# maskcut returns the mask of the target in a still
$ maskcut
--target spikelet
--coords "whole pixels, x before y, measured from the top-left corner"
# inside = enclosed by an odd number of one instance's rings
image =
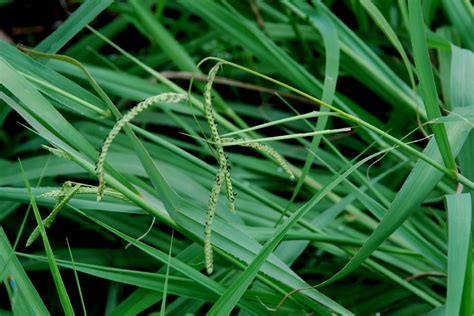
[[[65,152],[64,150],[52,147],[46,145],[42,145],[42,148],[45,149],[55,156],[59,157],[64,159],[71,160],[71,159],[70,155]]]
[[[204,248],[205,260],[206,270],[208,274],[212,274],[213,270],[213,256],[211,240],[212,224],[216,209],[219,195],[224,177],[225,171],[220,170],[217,174],[213,185],[208,203],[207,214],[205,225]]]
[[[99,187],[80,184],[80,188],[77,190],[75,194],[97,194],[98,188]],[[129,199],[121,193],[113,189],[109,188],[105,188],[104,192],[103,190],[104,195],[126,201],[129,201]],[[42,194],[41,196],[46,197],[50,197],[58,199],[63,197],[65,194],[63,189],[58,189],[60,190],[53,190]]]
[[[215,120],[215,113],[212,104],[212,86],[216,75],[222,63],[217,63],[209,72],[206,86],[204,90],[204,114],[209,126],[211,137],[217,156],[219,168],[214,184],[211,191],[211,195],[208,203],[207,216],[205,224],[204,241],[204,249],[207,274],[211,274],[213,270],[213,257],[211,241],[212,223],[214,216],[218,198],[223,181],[225,183],[226,191],[226,195],[228,202],[229,208],[233,213],[235,210],[235,195],[233,189],[230,173],[230,165],[227,157],[221,144],[221,140]]]
[[[225,171],[224,176],[226,191],[226,195],[227,197],[229,210],[232,212],[235,212],[235,194],[233,190],[232,182],[231,181],[231,177],[229,171]]]
[[[51,213],[43,220],[43,224],[45,228],[49,228],[59,213],[79,189],[80,185],[71,186],[69,182],[66,182],[63,186],[62,193],[58,199]],[[26,247],[30,246],[38,237],[40,234],[39,224],[33,231],[29,237],[26,243]]]
[[[215,121],[215,113],[212,104],[212,86],[216,75],[221,65],[222,64],[218,63],[213,67],[212,67],[208,74],[208,80],[206,86],[204,90],[204,113],[210,129],[212,142],[219,142],[220,138],[218,131],[217,125]]]
[[[250,143],[238,144],[243,147],[249,147],[268,154],[269,156],[273,158],[276,163],[281,167],[283,171],[287,173],[292,181],[296,178],[295,177],[287,161],[277,152],[271,147],[261,143],[257,142]],[[222,138],[222,143],[232,143],[236,142],[247,141],[247,139],[243,138],[236,139],[232,138]]]
[[[212,67],[208,74],[208,78],[204,93],[204,108],[205,116],[209,126],[211,134],[211,139],[214,143],[215,148],[217,153],[217,158],[219,165],[219,172],[224,172],[224,180],[226,188],[226,194],[228,202],[229,208],[233,213],[235,210],[235,196],[231,179],[230,172],[230,165],[227,157],[224,152],[223,147],[220,145],[221,141],[218,131],[217,123],[215,121],[215,113],[212,104],[212,86],[215,79],[217,73],[222,63],[218,63]]]
[[[162,102],[171,103],[177,103],[187,98],[186,95],[174,93],[163,93],[156,96],[151,97],[143,101],[133,108],[118,121],[116,123],[101,146],[99,157],[97,161],[95,170],[99,180],[99,184],[97,192],[97,201],[100,201],[104,197],[105,183],[104,165],[108,151],[114,139],[125,125],[129,122],[136,116],[145,110],[150,106],[156,103]]]

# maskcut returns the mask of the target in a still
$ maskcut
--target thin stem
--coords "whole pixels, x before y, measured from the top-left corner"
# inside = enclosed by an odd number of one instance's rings
[[[258,125],[232,132],[220,135],[222,137],[227,137],[233,135],[244,133],[250,131],[261,129],[272,126],[297,120],[317,117],[322,116],[337,116],[337,114],[335,113],[329,113],[331,112],[326,113],[317,111],[313,111],[311,112],[294,116],[287,118],[281,119]]]
[[[399,146],[409,153],[410,153],[424,161],[439,170],[452,179],[463,184],[470,189],[474,189],[474,182],[462,176],[454,170],[450,170],[441,164],[401,141],[378,128],[350,114],[343,111],[338,108],[323,101],[287,84],[237,64],[215,57],[207,57],[201,62],[212,60],[223,64],[228,65],[264,79],[287,89],[295,93],[305,97],[320,105],[324,106],[339,114],[343,118],[347,119],[356,123],[381,136],[392,143]]]

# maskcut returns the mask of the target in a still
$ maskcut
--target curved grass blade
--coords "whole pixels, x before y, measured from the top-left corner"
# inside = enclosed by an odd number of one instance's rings
[[[374,4],[371,0],[361,0],[361,4],[366,10],[390,41],[395,48],[396,48],[402,59],[408,74],[413,90],[415,90],[416,86],[412,70],[412,66],[404,49],[402,44],[399,40],[396,34],[388,22],[383,15]]]
[[[175,212],[176,208],[176,202],[179,198],[164,178],[152,160],[149,153],[129,126],[126,124],[123,128],[129,137],[142,164],[149,174],[150,179],[165,204],[167,211],[171,213]],[[42,57],[62,60],[80,68],[86,75],[87,79],[95,90],[107,105],[110,110],[117,120],[119,120],[123,117],[114,104],[85,67],[79,62],[73,58],[66,56],[42,53],[26,49],[23,46],[21,49],[31,54],[35,54]],[[125,185],[128,185],[133,192],[135,187],[129,185],[127,181],[124,181]]]

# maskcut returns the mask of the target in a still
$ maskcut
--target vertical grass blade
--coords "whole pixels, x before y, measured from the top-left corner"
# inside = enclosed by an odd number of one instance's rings
[[[79,298],[81,303],[82,309],[84,316],[87,316],[87,312],[83,295],[82,290],[80,283],[79,278],[77,271],[75,267],[75,263],[68,239],[66,237],[67,246],[70,258],[73,265],[73,268],[75,280],[76,282],[79,295]]]
[[[412,70],[412,66],[404,49],[395,32],[390,25],[383,15],[374,4],[371,0],[361,0],[361,4],[390,41],[391,43],[396,49],[400,55],[406,68],[412,87],[414,88],[416,87],[414,78]]]
[[[28,180],[25,175],[23,167],[20,160],[20,167],[22,171],[23,178],[37,223],[40,229],[41,234],[48,260],[48,263],[59,297],[65,315],[74,315],[74,311],[67,292],[63,281],[50,244],[45,229],[35,198],[31,190]]]
[[[312,10],[301,3],[296,6],[288,2],[283,3],[301,18],[306,19],[312,27],[319,31],[324,41],[325,53],[325,72],[322,99],[325,103],[332,104],[335,96],[338,74],[339,76],[339,67],[340,51],[338,31],[330,19],[323,13],[318,10]],[[298,242],[290,242],[282,243],[277,250],[280,257],[284,256],[290,262],[294,261],[306,247],[308,243],[304,241]],[[285,215],[301,189],[314,161],[314,155],[308,153],[302,171],[290,200],[287,205],[285,211],[281,216],[277,224],[278,225]],[[315,135],[312,140],[309,148],[311,152],[317,152],[321,139],[322,135]],[[321,131],[326,128],[328,117],[320,117],[317,122],[314,131]],[[330,109],[322,106],[321,113],[329,113]]]
[[[153,15],[149,9],[145,7],[142,0],[129,0],[130,4],[134,10],[144,28],[152,39],[166,54],[177,66],[183,70],[197,72],[198,70],[195,63],[191,57],[182,46],[169,32]]]
[[[413,0],[409,2],[409,13],[410,33],[415,63],[420,84],[422,98],[425,105],[428,119],[431,120],[441,117],[441,113],[438,102],[438,96],[427,48],[425,32],[425,27],[423,19],[421,4],[419,0]],[[431,126],[445,166],[455,174],[457,171],[457,166],[452,152],[450,148],[449,142],[444,125],[436,124],[432,124]]]
[[[163,295],[161,307],[160,312],[160,316],[165,316],[166,314],[165,309],[166,311],[166,304],[167,292],[169,277],[170,266],[170,262],[172,255],[173,240],[174,236],[174,231],[172,231],[170,245],[168,256],[168,261],[166,267],[166,277],[164,286],[163,291]]]
[[[471,239],[471,219],[472,215],[471,208],[471,195],[468,193],[450,195],[446,196],[446,203],[448,215],[448,279],[446,309],[446,315],[472,315],[471,289],[472,273],[467,269],[471,270],[472,266]]]
[[[445,10],[449,18],[459,34],[466,48],[470,49],[471,51],[474,50],[474,38],[473,34],[474,26],[474,19],[472,9],[472,4],[465,0],[455,1],[447,0],[443,0],[442,3]],[[467,4],[471,6],[471,8],[467,8]]]
[[[474,105],[474,53],[471,51],[453,46],[452,47],[450,90],[451,95],[450,99],[452,108],[458,107],[463,108]],[[472,181],[474,180],[474,131],[471,131],[458,157],[461,171],[464,176]],[[474,193],[474,190],[470,190],[466,188],[464,192],[469,192]],[[473,205],[473,211],[474,209],[474,201],[472,201]]]

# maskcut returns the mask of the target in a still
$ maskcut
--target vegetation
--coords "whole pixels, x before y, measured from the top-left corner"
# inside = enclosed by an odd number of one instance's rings
[[[473,315],[472,262],[472,212],[474,204],[474,88],[474,10],[469,1],[430,0],[290,1],[212,1],[90,0],[73,4],[71,16],[45,38],[16,45],[0,40],[0,270],[1,274],[0,315],[60,314],[119,315],[151,314],[276,315],[371,315]],[[2,3],[1,11],[13,4]]]

